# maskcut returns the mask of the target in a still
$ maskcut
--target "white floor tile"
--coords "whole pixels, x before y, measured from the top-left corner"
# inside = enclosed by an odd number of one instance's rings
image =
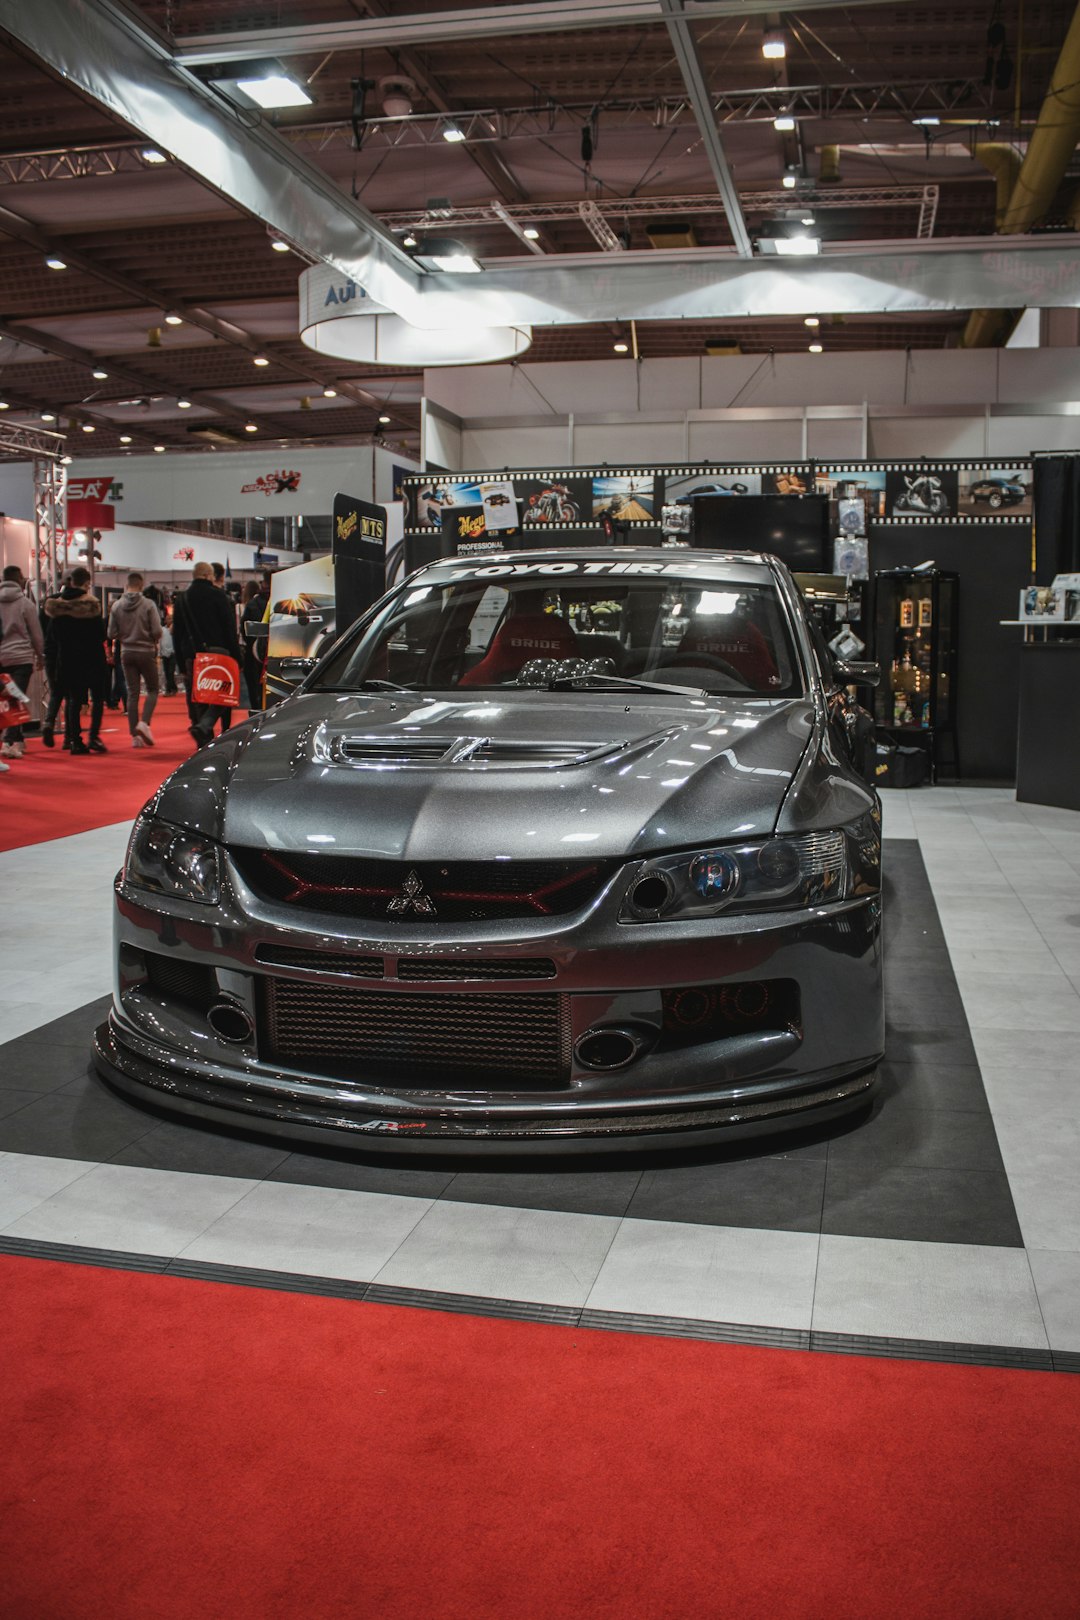
[[[563,1305],[584,1305],[619,1224],[617,1218],[440,1201],[430,1209],[375,1279],[382,1284]]]
[[[1028,1248],[1080,1251],[1080,1180],[1075,1152],[1053,1161],[1048,1149],[1034,1170],[1019,1169],[1011,1144],[1006,1140],[1001,1147],[1023,1241]]]
[[[625,1219],[588,1297],[591,1308],[727,1322],[803,1329],[810,1327],[818,1243],[817,1233],[794,1233]]]
[[[1047,1342],[1025,1251],[1021,1250],[822,1235],[813,1312],[814,1330],[879,1336],[1045,1348]]]
[[[5,1234],[37,1240],[168,1256],[179,1254],[192,1240],[257,1183],[237,1178],[178,1173],[102,1164],[4,1227]]]
[[[0,1229],[10,1225],[65,1187],[76,1181],[95,1167],[92,1162],[3,1152],[0,1156]]]
[[[264,1181],[234,1205],[182,1251],[185,1259],[370,1282],[421,1218],[431,1201],[416,1198]]]
[[[1056,1350],[1080,1352],[1080,1251],[1057,1251],[1034,1248],[1029,1251],[1029,1260],[1050,1346]]]

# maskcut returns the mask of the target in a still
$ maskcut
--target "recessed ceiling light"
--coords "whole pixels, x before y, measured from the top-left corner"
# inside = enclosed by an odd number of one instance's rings
[[[55,414],[44,411],[40,413],[40,419],[42,422],[53,423],[56,419]]]
[[[271,240],[271,246],[272,250],[281,253],[290,252],[290,244],[278,238]]]
[[[170,312],[164,316],[165,323],[171,326],[177,326],[183,323],[183,318],[177,314]]]
[[[794,117],[787,114],[783,114],[774,119],[774,129],[778,132],[790,132],[795,130],[796,126],[796,121]]]
[[[163,445],[155,445],[153,448],[155,453],[164,453],[166,447]]]
[[[804,325],[810,328],[817,328],[820,324],[820,319],[816,316],[809,316],[804,319]]]
[[[466,138],[465,134],[457,124],[453,123],[449,123],[443,127],[442,133],[443,139],[448,142],[454,144],[464,142]]]
[[[122,434],[120,437],[120,444],[130,444],[132,441],[130,435]]]
[[[417,246],[417,239],[412,232],[409,232],[402,238],[403,244],[406,248],[413,248]]]
[[[250,433],[256,433],[258,430],[257,424],[250,422],[245,424],[245,432]]]
[[[768,60],[783,60],[786,56],[786,37],[782,29],[774,27],[765,29],[762,41],[762,56]]]
[[[178,408],[184,410],[191,408],[191,402],[185,398],[179,398],[177,401]]]
[[[378,418],[379,424],[389,424],[391,421],[391,416],[382,413]]]
[[[81,424],[83,433],[93,433],[96,429],[94,424],[90,423]]]
[[[615,353],[624,354],[629,351],[629,347],[628,343],[622,340],[614,342],[613,347]]]
[[[791,173],[785,173],[782,178],[782,184],[785,189],[794,189],[797,183],[795,174]]]
[[[67,267],[66,261],[56,255],[47,255],[45,261],[46,265],[51,269],[59,271],[65,270]]]
[[[540,233],[538,229],[531,226],[523,227],[523,235],[527,240],[534,241],[539,239]]]
[[[263,367],[267,366],[271,363],[267,357],[259,355],[254,357],[253,362],[256,366]]]
[[[150,147],[142,150],[140,154],[144,162],[154,165],[167,163],[168,159],[167,156],[155,148]]]
[[[323,397],[328,398],[337,398],[337,390],[332,387],[328,386],[323,389]]]
[[[811,353],[817,354],[823,352],[823,345],[819,342],[813,342],[808,346],[810,354]]]
[[[260,107],[266,110],[311,105],[314,99],[298,81],[281,72],[271,72],[255,77],[238,78],[235,82],[238,88]]]
[[[95,369],[92,373],[93,378],[97,380],[106,380],[109,374],[105,370],[99,369]]]

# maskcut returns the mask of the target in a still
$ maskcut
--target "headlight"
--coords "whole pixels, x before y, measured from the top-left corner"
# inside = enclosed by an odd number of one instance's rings
[[[708,849],[662,857],[644,864],[626,892],[619,919],[625,923],[690,919],[767,910],[799,909],[878,891],[880,876],[880,831],[869,814],[847,828],[737,845],[718,845]]]
[[[135,824],[129,844],[125,864],[125,881],[130,885],[156,893],[205,904],[217,904],[220,890],[219,846],[204,837],[150,817],[140,817]]]

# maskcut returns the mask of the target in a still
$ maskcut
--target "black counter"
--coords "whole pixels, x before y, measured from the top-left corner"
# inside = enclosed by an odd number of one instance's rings
[[[1020,690],[1017,759],[1017,800],[1080,810],[1080,639],[1023,645],[1020,658]]]

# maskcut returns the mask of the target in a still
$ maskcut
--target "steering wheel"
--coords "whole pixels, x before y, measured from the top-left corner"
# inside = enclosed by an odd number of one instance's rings
[[[671,668],[686,667],[702,668],[716,671],[734,678],[741,685],[749,690],[753,689],[746,676],[726,660],[714,654],[679,653],[665,662]]]

